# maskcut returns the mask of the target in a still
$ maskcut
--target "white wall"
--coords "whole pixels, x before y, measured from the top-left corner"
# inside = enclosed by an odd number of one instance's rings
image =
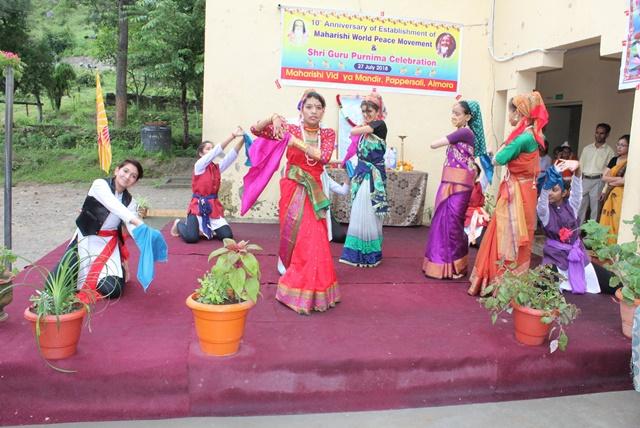
[[[511,130],[505,124],[506,104],[511,96],[540,87],[547,97],[557,93],[565,94],[563,102],[574,101],[582,103],[581,146],[586,145],[597,121],[608,121],[613,127],[613,137],[632,129],[631,166],[639,156],[633,143],[640,121],[632,122],[634,91],[617,92],[616,85],[619,62],[601,58],[619,58],[627,18],[624,14],[628,0],[540,0],[533,2],[506,0],[459,0],[454,3],[447,0],[345,1],[329,0],[321,2],[301,0],[294,5],[378,14],[384,10],[384,15],[446,21],[464,24],[460,94],[465,98],[478,99],[482,105],[488,144],[491,149]],[[280,15],[277,1],[246,0],[232,3],[215,0],[207,0],[203,137],[217,142],[228,135],[236,124],[249,125],[276,112],[289,116],[296,114],[295,106],[303,88],[290,87],[276,88],[274,81],[278,78],[280,61]],[[432,206],[441,173],[444,150],[432,151],[427,147],[430,142],[450,131],[449,112],[454,100],[449,97],[407,95],[383,93],[388,109],[389,145],[398,145],[397,135],[408,135],[405,147],[406,157],[417,169],[429,172],[426,206]],[[254,219],[275,219],[277,214],[277,181],[273,179],[258,207],[247,215]],[[223,175],[223,183],[231,191],[223,201],[236,215],[242,176],[247,169],[238,166],[237,170]],[[355,93],[351,91],[321,90],[328,102],[325,118],[326,125],[336,128],[338,111],[334,101],[336,93]],[[627,218],[640,211],[640,198],[630,201],[625,197],[622,215]],[[640,182],[640,168],[630,168],[627,181]],[[490,34],[494,42],[496,60],[489,56]],[[487,25],[493,12],[495,16],[495,26]]]
[[[279,75],[280,59],[280,14],[277,1],[248,0],[231,3],[214,0],[207,0],[207,10],[203,131],[203,138],[217,142],[229,134],[238,123],[247,128],[258,120],[277,112],[289,117],[297,115],[296,105],[304,87],[276,87],[275,82]],[[463,29],[461,85],[460,92],[464,97],[480,100],[485,120],[489,120],[492,92],[491,65],[486,50],[487,42],[488,0],[460,0],[453,8],[448,0],[419,1],[399,0],[393,2],[377,0],[365,2],[350,0],[342,1],[330,0],[320,3],[308,0],[296,2],[295,6],[317,7],[374,14],[384,11],[386,17],[398,16],[475,25]],[[433,205],[444,158],[444,149],[433,151],[427,146],[434,140],[452,131],[450,120],[450,110],[455,101],[454,97],[410,95],[382,92],[388,111],[388,145],[399,147],[398,135],[408,135],[405,144],[405,158],[413,163],[415,169],[429,172],[426,206]],[[247,216],[256,219],[275,219],[277,214],[278,187],[274,178],[257,205]],[[231,198],[224,198],[225,207],[237,209],[242,176],[246,171],[245,167],[222,175],[231,191]],[[353,94],[357,91],[320,89],[328,104],[324,121],[326,126],[337,128],[338,109],[335,100],[336,94]],[[486,126],[487,138],[491,141],[491,126]]]
[[[617,91],[620,64],[620,60],[601,58],[599,44],[588,47],[573,49],[566,52],[564,60],[564,67],[559,70],[538,73],[537,87],[543,95],[548,106],[556,104],[582,104],[582,113],[580,129],[580,138],[579,153],[585,145],[592,143],[596,124],[602,122],[609,123],[612,127],[611,135],[608,141],[612,148],[619,136],[630,132],[634,98],[634,90]],[[559,101],[554,100],[554,94],[563,94],[563,100]]]

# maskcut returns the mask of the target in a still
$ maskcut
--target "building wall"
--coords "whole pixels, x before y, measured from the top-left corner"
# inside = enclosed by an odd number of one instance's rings
[[[506,123],[507,103],[511,96],[540,87],[545,88],[545,97],[562,92],[566,100],[579,100],[584,104],[581,131],[582,147],[598,121],[607,120],[614,126],[614,136],[619,130],[632,128],[632,141],[640,128],[640,119],[631,123],[635,91],[618,92],[615,85],[618,63],[601,57],[619,59],[626,20],[624,10],[629,6],[626,0],[541,0],[534,2],[503,0],[460,0],[454,4],[445,0],[423,2],[414,0],[382,1],[327,0],[319,4],[309,0],[300,0],[294,6],[323,8],[395,16],[464,23],[460,93],[464,98],[477,99],[482,106],[488,147],[494,148],[510,130]],[[289,117],[297,115],[295,108],[303,87],[276,87],[280,61],[280,14],[277,1],[247,0],[231,4],[214,0],[208,0],[207,5],[203,137],[217,142],[228,135],[238,123],[247,128],[258,120],[277,112]],[[429,142],[451,131],[449,113],[454,100],[450,97],[407,95],[382,92],[388,108],[389,145],[399,147],[398,135],[407,135],[404,158],[413,162],[416,169],[429,172],[426,206],[432,206],[440,177],[444,150],[433,151],[428,148]],[[263,194],[260,204],[246,216],[254,219],[276,219],[278,191],[275,178]],[[225,199],[233,215],[237,215],[241,178],[246,169],[237,164],[235,169],[224,174],[225,187],[230,193]],[[321,89],[328,102],[324,124],[336,128],[338,113],[334,95],[359,93],[355,91]],[[627,218],[640,211],[640,197],[631,202],[625,199],[623,215]],[[640,148],[632,142],[630,152],[631,160],[640,158]],[[631,169],[626,180],[640,180],[640,168]],[[488,51],[492,45],[494,57]]]
[[[287,117],[297,117],[296,106],[304,87],[276,87],[275,82],[279,75],[281,41],[280,36],[280,12],[277,1],[244,0],[233,4],[212,0],[207,0],[207,10],[203,130],[203,137],[216,142],[226,138],[238,123],[247,129],[252,124],[277,112]],[[445,21],[463,24],[481,24],[463,29],[462,50],[462,70],[460,92],[463,96],[479,100],[483,109],[483,117],[490,118],[491,93],[491,64],[486,54],[487,38],[485,25],[488,19],[488,0],[463,0],[453,9],[447,0],[424,2],[401,0],[393,2],[383,1],[325,1],[320,4],[309,0],[296,2],[295,6],[355,11],[377,15],[383,10],[386,17],[396,16]],[[405,160],[411,161],[416,169],[429,172],[426,203],[432,206],[440,178],[445,149],[431,150],[428,145],[434,140],[452,131],[449,112],[456,99],[450,96],[423,96],[381,92],[387,107],[388,145],[400,149],[399,135],[407,135],[405,142]],[[278,184],[274,177],[256,207],[246,215],[255,219],[275,219],[277,214]],[[319,92],[328,100],[323,124],[336,129],[338,122],[338,108],[335,99],[336,94],[365,94],[369,91],[340,90],[320,88]],[[222,174],[233,194],[223,201],[232,204],[231,208],[237,208],[242,175],[246,172],[246,167]],[[487,138],[491,140],[491,128],[487,127]]]
[[[572,49],[566,52],[562,69],[538,73],[537,83],[536,87],[544,96],[547,106],[557,105],[582,104],[582,115],[580,123],[580,135],[578,153],[587,145],[592,143],[596,123],[603,122],[609,123],[612,127],[611,135],[608,142],[613,149],[617,137],[630,132],[632,114],[634,99],[634,90],[617,91],[620,65],[620,61],[616,59],[602,58],[599,52],[599,44],[586,47]],[[563,100],[554,100],[555,94],[563,94]],[[552,142],[552,146],[559,145],[562,141]]]
[[[556,75],[550,72],[548,77],[540,73],[540,87],[549,87],[549,96],[562,87],[562,93],[571,93],[570,97],[583,98],[583,114],[581,124],[581,148],[587,143],[587,138],[601,117],[610,117],[610,123],[614,126],[611,144],[626,129],[631,129],[631,143],[629,153],[629,167],[625,179],[627,183],[640,183],[640,169],[633,165],[640,162],[640,147],[635,142],[640,134],[640,101],[635,95],[637,91],[617,91],[618,62],[607,62],[604,58],[620,59],[628,19],[624,13],[629,7],[629,0],[602,1],[598,0],[542,0],[534,2],[516,2],[508,0],[492,0],[491,5],[495,19],[493,35],[496,57],[500,60],[496,66],[496,84],[499,88],[523,90],[532,89],[537,86],[531,80],[530,74],[566,67],[573,71]],[[623,202],[622,219],[629,219],[640,212],[640,203],[637,186],[627,186]],[[631,228],[622,224],[618,242],[624,242],[632,238]],[[600,58],[596,61],[591,48],[572,51],[572,49],[598,44]],[[600,107],[602,98],[606,100],[604,106]],[[588,68],[598,69],[597,73]]]

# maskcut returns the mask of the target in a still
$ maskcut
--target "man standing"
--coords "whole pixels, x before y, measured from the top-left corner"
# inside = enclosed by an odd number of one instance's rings
[[[605,123],[600,123],[596,126],[595,135],[595,142],[585,147],[583,150],[579,160],[582,171],[582,189],[583,197],[579,212],[579,220],[581,225],[585,221],[587,206],[590,210],[590,219],[596,220],[599,213],[598,208],[599,198],[603,188],[602,175],[609,161],[614,155],[613,149],[606,144],[606,140],[610,132],[611,128],[609,124]]]

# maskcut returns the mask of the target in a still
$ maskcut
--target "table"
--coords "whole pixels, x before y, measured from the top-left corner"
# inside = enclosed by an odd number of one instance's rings
[[[389,204],[389,213],[385,218],[383,224],[387,226],[413,226],[422,225],[428,173],[419,171],[409,171],[403,172],[392,170],[387,170],[387,196]],[[333,193],[331,199],[331,212],[340,223],[348,223],[351,209],[351,199],[349,194],[343,196]],[[346,170],[329,168],[327,172],[337,183],[344,183],[348,181]]]

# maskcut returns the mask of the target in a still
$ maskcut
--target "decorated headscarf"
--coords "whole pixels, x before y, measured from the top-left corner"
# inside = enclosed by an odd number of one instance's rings
[[[491,183],[493,176],[493,167],[491,160],[486,151],[486,144],[483,126],[483,122],[479,103],[474,100],[465,100],[465,102],[469,108],[470,112],[471,118],[467,124],[475,136],[474,153],[480,160],[481,166],[484,172],[488,183]]]
[[[516,96],[511,100],[517,111],[522,117],[520,121],[504,143],[509,143],[519,135],[529,126],[533,125],[533,134],[540,147],[545,147],[544,137],[542,133],[542,128],[548,123],[549,117],[548,113],[543,101],[542,97],[539,92],[534,91],[530,93]]]
[[[374,90],[373,92],[363,98],[363,101],[370,102],[374,104],[378,107],[377,113],[376,120],[383,120],[386,118],[387,112],[381,95]]]
[[[555,185],[559,185],[562,190],[565,191],[565,186],[563,178],[560,172],[556,168],[555,166],[551,166],[546,169],[546,178],[542,188],[548,190],[552,189]]]
[[[473,133],[475,138],[474,152],[475,156],[480,156],[486,153],[486,145],[484,133],[483,124],[480,107],[478,102],[474,100],[466,100],[467,105],[468,105],[471,112],[471,118],[468,123],[469,127]]]

